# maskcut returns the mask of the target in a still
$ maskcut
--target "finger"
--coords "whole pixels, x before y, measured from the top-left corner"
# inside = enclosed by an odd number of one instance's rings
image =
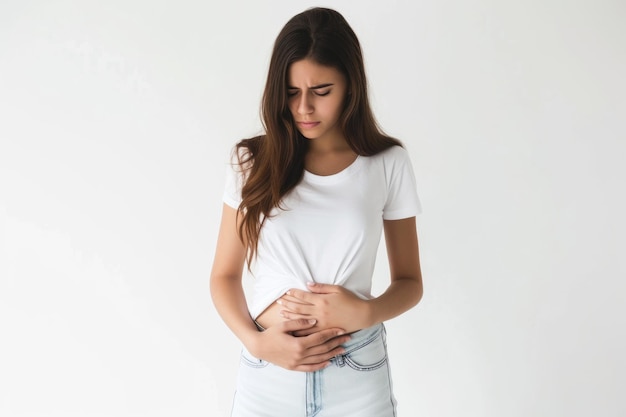
[[[317,325],[313,327],[313,328],[291,332],[291,335],[297,337],[304,337],[320,331],[320,327],[319,329]]]
[[[310,372],[316,370],[322,369],[329,365],[331,359],[345,352],[345,348],[340,345],[330,349],[325,346],[318,346],[311,350],[307,350],[305,353],[306,356],[300,356],[300,358],[286,367],[286,369]],[[335,341],[338,342],[345,343],[344,339]]]
[[[332,344],[335,340],[340,339],[337,337],[345,334],[345,331],[343,329],[335,328],[330,328],[315,333],[305,337],[304,340],[304,347],[312,348],[316,346],[324,345],[330,343]],[[349,341],[349,336],[346,335],[348,338]],[[335,347],[336,345],[339,343],[335,343]]]
[[[310,328],[314,326],[318,322],[314,319],[298,319],[296,320],[291,320],[285,321],[279,324],[282,328],[282,332],[286,333]]]
[[[301,330],[293,332],[291,334],[296,337],[304,337],[309,335],[315,332],[316,331],[308,329],[306,330]]]
[[[333,358],[346,352],[343,344],[350,340],[350,336],[346,334],[346,335],[337,336],[320,345],[315,346],[307,350],[307,356],[303,357],[299,362],[299,364],[292,369],[312,369],[308,366],[317,366],[328,361]],[[322,366],[315,369],[321,369],[325,366]]]
[[[281,310],[279,313],[280,316],[287,319],[291,320],[304,319],[308,319],[312,317],[310,316],[296,313],[285,310]],[[307,329],[308,332],[311,329]]]
[[[297,298],[294,296],[290,295],[286,293],[286,294],[281,297],[280,298],[280,299],[296,303],[305,305],[309,305],[312,303],[309,303],[303,300],[304,299]]]
[[[324,284],[312,282],[308,282],[307,285],[308,289],[313,293],[321,294],[325,294],[338,292],[337,289],[338,286],[329,284]]]
[[[307,351],[307,356],[303,359],[303,363],[309,363],[313,362],[317,363],[323,361],[328,360],[338,355],[345,353],[345,349],[342,345],[349,340],[349,336],[344,336],[328,342],[322,345],[317,346],[312,348]]]
[[[290,289],[290,290],[286,292],[286,296],[291,297],[290,299],[294,299],[302,303],[303,302],[309,304],[314,304],[314,295],[307,291],[303,291],[298,289]]]
[[[284,308],[283,309],[291,312],[300,314],[305,315],[310,315],[314,306],[307,304],[303,304],[295,302],[288,301],[281,298],[275,302]]]

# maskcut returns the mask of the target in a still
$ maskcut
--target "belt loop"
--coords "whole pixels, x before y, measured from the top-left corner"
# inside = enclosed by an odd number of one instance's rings
[[[343,355],[339,355],[335,357],[335,360],[338,367],[342,367],[345,366],[345,356]]]

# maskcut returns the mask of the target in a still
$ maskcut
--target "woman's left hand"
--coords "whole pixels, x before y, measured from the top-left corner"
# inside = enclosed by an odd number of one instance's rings
[[[309,292],[296,289],[291,289],[276,302],[282,306],[281,316],[287,319],[317,319],[315,327],[293,333],[297,336],[303,336],[327,328],[341,328],[351,332],[371,326],[370,315],[369,303],[341,286],[328,284],[308,283]]]

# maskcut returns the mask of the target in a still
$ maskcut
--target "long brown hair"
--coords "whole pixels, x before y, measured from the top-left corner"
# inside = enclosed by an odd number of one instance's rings
[[[398,140],[385,135],[378,127],[370,107],[367,89],[367,83],[360,44],[354,32],[341,14],[333,10],[325,8],[312,8],[297,15],[288,21],[279,34],[274,45],[261,107],[261,116],[265,131],[264,135],[242,140],[236,146],[239,165],[245,172],[245,181],[242,188],[242,201],[239,207],[242,217],[238,233],[248,249],[248,266],[256,254],[260,232],[265,220],[273,209],[280,206],[281,199],[300,182],[303,176],[305,155],[308,148],[308,141],[298,132],[288,105],[287,79],[289,67],[292,63],[307,58],[325,66],[336,68],[346,77],[348,91],[343,112],[339,122],[348,144],[355,153],[364,156],[374,155],[394,145],[402,146]]]

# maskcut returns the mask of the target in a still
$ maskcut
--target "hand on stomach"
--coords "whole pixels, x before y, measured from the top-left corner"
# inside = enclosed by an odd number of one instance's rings
[[[304,319],[314,319],[318,321],[313,327],[292,332],[293,335],[298,336],[305,336],[330,328],[336,328],[336,326],[325,326],[319,322],[318,318],[310,314],[306,314],[296,313],[287,309],[282,303],[286,301],[302,305],[307,304],[296,298],[287,294],[286,294],[275,301],[269,306],[256,318],[256,322],[262,326],[266,330],[283,322],[291,320]]]
[[[351,333],[376,324],[372,314],[371,305],[368,300],[361,298],[351,291],[339,285],[321,284],[309,284],[309,292],[298,289],[291,289],[273,303],[257,318],[257,322],[265,328],[278,324],[287,320],[308,319],[316,319],[316,326],[291,333],[296,336],[308,335],[323,330],[332,328],[341,329],[347,333]]]

